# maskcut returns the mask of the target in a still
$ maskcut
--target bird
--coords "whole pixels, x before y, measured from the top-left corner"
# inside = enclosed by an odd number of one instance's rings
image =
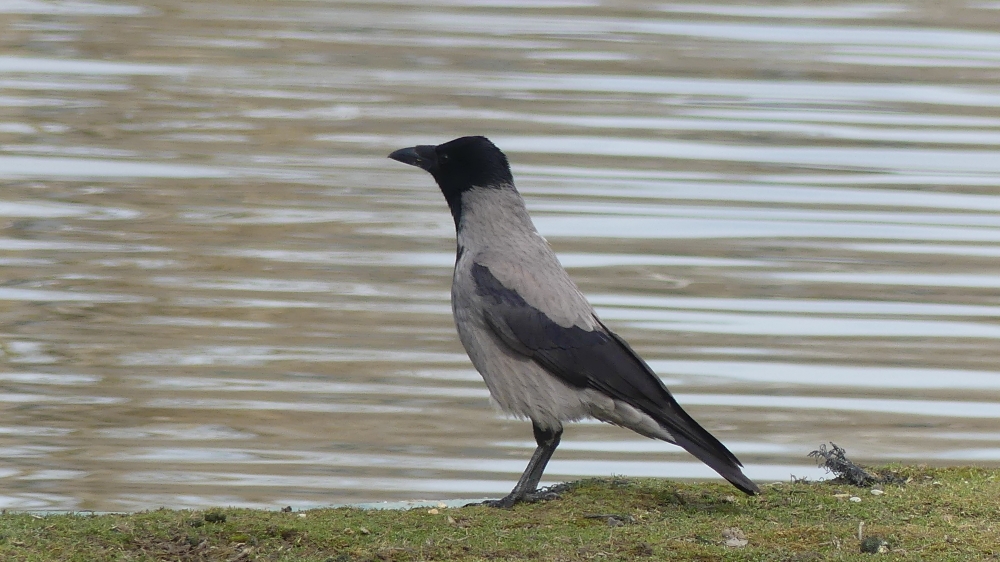
[[[749,495],[760,493],[757,485],[742,473],[740,461],[716,438],[686,413],[646,362],[623,339],[604,324],[562,265],[544,237],[537,231],[514,182],[507,156],[485,136],[466,136],[437,145],[421,145],[395,150],[388,158],[429,171],[442,192],[455,222],[457,249],[451,289],[451,303],[458,336],[471,361],[486,383],[493,401],[504,413],[531,421],[537,447],[513,490],[505,498],[484,502],[491,506],[504,508],[545,498],[537,487],[548,462],[559,445],[565,423],[591,418],[626,428],[648,437],[679,445],[720,474],[734,486]]]

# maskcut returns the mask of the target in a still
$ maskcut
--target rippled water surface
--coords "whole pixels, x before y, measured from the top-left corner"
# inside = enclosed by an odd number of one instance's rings
[[[335,2],[5,0],[0,12],[0,508],[121,510],[218,505],[305,507],[357,501],[480,497],[508,492],[534,447],[529,424],[499,416],[455,337],[448,299],[454,248],[452,219],[430,176],[385,158],[392,149],[485,133],[506,151],[535,220],[607,323],[630,341],[702,423],[729,445],[759,481],[820,474],[804,454],[831,439],[863,462],[1000,463],[1000,2],[670,3],[588,0],[450,0]],[[712,472],[679,449],[597,422],[571,426],[546,475],[548,482],[587,476],[713,477]]]

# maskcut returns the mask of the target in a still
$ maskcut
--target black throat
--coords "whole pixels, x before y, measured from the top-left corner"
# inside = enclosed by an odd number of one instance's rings
[[[470,190],[472,186],[454,186],[443,184],[439,178],[438,183],[441,191],[448,205],[456,227],[456,232],[459,228],[462,214],[462,194]]]

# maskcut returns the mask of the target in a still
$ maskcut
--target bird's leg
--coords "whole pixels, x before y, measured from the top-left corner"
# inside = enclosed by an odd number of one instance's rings
[[[563,428],[553,429],[544,429],[533,423],[533,429],[537,446],[524,472],[510,494],[501,499],[483,502],[487,505],[494,507],[509,508],[522,501],[536,501],[543,498],[536,496],[536,489],[548,462],[559,444]]]

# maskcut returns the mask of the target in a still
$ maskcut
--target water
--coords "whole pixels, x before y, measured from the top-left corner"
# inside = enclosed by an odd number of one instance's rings
[[[695,417],[731,447],[760,481],[820,475],[805,454],[831,439],[863,462],[1000,463],[1000,282],[1000,85],[1000,3],[668,4],[566,0],[315,2],[117,2],[9,0],[0,4],[0,476],[2,508],[119,510],[216,505],[311,507],[345,502],[495,496],[509,491],[534,447],[528,423],[498,417],[455,336],[448,300],[454,245],[451,218],[429,175],[385,158],[395,148],[485,133],[507,152],[535,220],[605,320],[643,354]],[[678,448],[594,422],[571,426],[545,480],[612,475],[706,478],[713,474]]]

